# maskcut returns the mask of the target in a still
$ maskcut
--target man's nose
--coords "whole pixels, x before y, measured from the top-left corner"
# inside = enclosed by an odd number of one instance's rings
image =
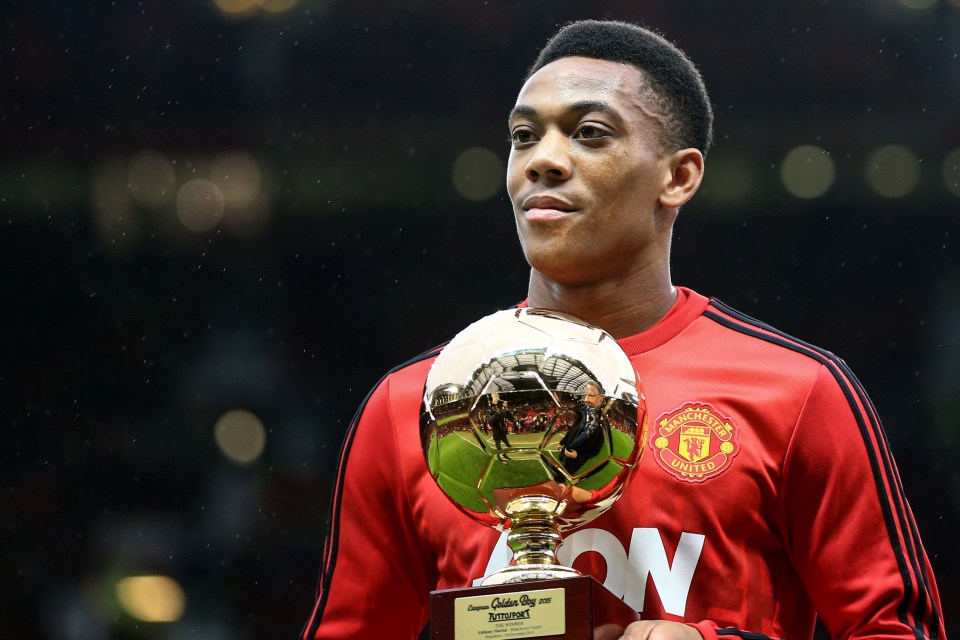
[[[571,160],[569,154],[569,139],[561,133],[554,131],[546,134],[535,146],[525,170],[526,177],[533,182],[542,179],[567,180],[571,174]]]

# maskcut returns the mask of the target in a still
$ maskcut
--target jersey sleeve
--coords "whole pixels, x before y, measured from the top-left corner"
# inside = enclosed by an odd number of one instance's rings
[[[407,497],[407,475],[399,455],[397,435],[390,404],[390,380],[389,376],[371,394],[360,408],[348,432],[341,452],[316,603],[300,640],[396,638],[402,640],[414,639],[427,622],[427,595],[436,583],[436,559],[429,556],[420,543]]]
[[[791,560],[831,638],[944,638],[942,617],[936,584],[876,411],[857,380],[841,360],[831,360],[824,364],[802,407],[784,462],[779,507],[779,523]]]

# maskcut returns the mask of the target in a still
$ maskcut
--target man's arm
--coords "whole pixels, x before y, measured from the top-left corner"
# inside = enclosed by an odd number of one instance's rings
[[[382,638],[414,639],[425,624],[427,595],[436,582],[436,562],[422,547],[407,504],[404,467],[399,459],[395,428],[389,405],[389,378],[379,385],[363,403],[348,432],[341,453],[316,604],[301,636],[302,640]]]
[[[865,637],[944,638],[944,631],[937,586],[876,411],[860,385],[840,359],[826,361],[803,406],[784,462],[778,522],[794,565],[824,625],[834,639]]]

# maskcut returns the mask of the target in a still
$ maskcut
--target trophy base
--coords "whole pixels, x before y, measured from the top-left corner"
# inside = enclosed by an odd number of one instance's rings
[[[430,640],[510,640],[518,638],[539,638],[543,640],[610,640],[618,638],[629,624],[640,619],[639,614],[606,589],[593,576],[579,576],[508,583],[469,588],[435,591],[430,594],[431,622]]]
[[[495,572],[483,579],[480,586],[486,586],[524,582],[536,580],[545,580],[578,577],[581,573],[572,568],[557,564],[533,564],[531,565],[513,565]]]

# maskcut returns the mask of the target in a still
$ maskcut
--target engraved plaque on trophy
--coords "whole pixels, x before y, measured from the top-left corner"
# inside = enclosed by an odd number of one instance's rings
[[[514,555],[510,565],[485,577],[480,586],[431,593],[431,637],[437,640],[509,640],[520,638],[595,640],[618,637],[626,625],[639,618],[636,612],[592,578],[560,564],[556,555],[562,533],[586,524],[608,509],[620,496],[642,452],[647,419],[643,396],[630,360],[609,334],[572,316],[549,310],[528,308],[503,311],[487,316],[463,330],[444,348],[432,366],[425,385],[420,427],[423,449],[429,471],[443,491],[461,511],[480,522],[508,532],[507,543]]]

